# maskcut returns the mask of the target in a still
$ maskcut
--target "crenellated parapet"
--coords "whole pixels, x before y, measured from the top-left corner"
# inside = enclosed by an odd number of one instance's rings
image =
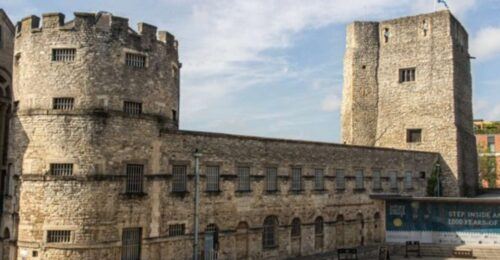
[[[162,43],[169,48],[177,51],[178,43],[173,35],[166,31],[158,31],[156,26],[141,22],[138,25],[137,32],[133,30],[129,27],[129,19],[117,16],[104,12],[95,13],[75,12],[73,20],[65,22],[65,15],[61,13],[47,13],[43,14],[41,19],[37,16],[33,15],[23,18],[17,25],[17,36],[21,38],[23,34],[30,33],[38,33],[47,30],[77,31],[100,32],[108,32],[113,34],[116,38],[121,40],[138,41],[142,43],[145,47],[149,46],[154,43]]]
[[[85,113],[96,110],[113,112],[126,116],[126,103],[133,103],[134,109],[139,110],[141,115],[151,118],[161,118],[160,122],[167,128],[177,128],[179,109],[179,70],[181,65],[178,59],[178,43],[174,36],[166,31],[158,31],[156,26],[140,22],[136,30],[130,29],[128,18],[118,17],[106,12],[92,13],[75,12],[73,21],[66,21],[63,13],[44,13],[41,19],[37,16],[29,16],[18,22],[15,48],[16,64],[14,71],[14,77],[17,86],[14,94],[19,102],[18,113],[42,114],[57,113],[54,109],[57,98],[73,98],[73,110],[65,113]]]

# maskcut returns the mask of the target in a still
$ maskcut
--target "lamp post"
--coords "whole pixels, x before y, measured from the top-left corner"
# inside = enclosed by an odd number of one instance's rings
[[[195,159],[195,187],[194,208],[194,237],[193,254],[193,258],[194,260],[198,260],[199,244],[199,174],[200,176],[199,169],[199,160],[202,155],[202,153],[197,149],[196,148],[193,154],[193,155]]]

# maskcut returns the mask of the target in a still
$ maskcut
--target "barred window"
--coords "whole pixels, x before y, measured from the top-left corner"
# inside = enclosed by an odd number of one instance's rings
[[[373,179],[372,178],[373,184],[373,188],[374,190],[378,190],[382,189],[381,180],[381,174],[380,170],[374,170],[372,175]]]
[[[487,138],[487,144],[488,152],[492,153],[495,152],[495,136],[493,135],[488,135]]]
[[[185,235],[185,224],[173,224],[168,226],[168,232],[169,236],[180,236]]]
[[[135,68],[144,68],[146,64],[146,56],[139,54],[130,53],[126,53],[126,62],[127,66]]]
[[[358,189],[364,189],[364,174],[363,170],[359,169],[355,171],[355,188]]]
[[[266,170],[266,191],[271,192],[277,191],[278,190],[277,179],[277,168],[273,167],[267,167]]]
[[[297,167],[293,167],[295,168],[292,168],[291,185],[291,190],[294,191],[300,191],[302,188],[302,169]]]
[[[140,260],[141,249],[142,237],[142,228],[124,228],[122,234],[122,251],[121,260]]]
[[[324,234],[324,222],[322,217],[317,217],[314,224],[315,230],[315,249],[321,249],[323,248]]]
[[[71,240],[71,231],[69,230],[48,230],[47,233],[47,243],[69,243]]]
[[[143,165],[135,164],[128,164],[126,168],[126,193],[142,193],[143,191],[143,175],[144,167]]]
[[[187,190],[187,166],[185,165],[173,165],[172,170],[172,192],[186,192]]]
[[[389,175],[390,179],[390,188],[394,190],[398,189],[397,176],[397,172],[395,171],[391,171]]]
[[[345,173],[343,169],[337,169],[336,172],[336,189],[339,190],[344,190],[345,188]]]
[[[420,129],[407,129],[407,142],[410,143],[417,143],[422,141],[422,130]]]
[[[124,104],[123,111],[128,114],[133,115],[137,115],[142,114],[142,103],[138,102],[124,101]]]
[[[314,180],[315,180],[314,184],[315,190],[320,190],[318,191],[324,190],[324,170],[322,169],[315,169],[315,176]]]
[[[301,236],[301,222],[299,218],[295,218],[292,220],[291,229],[291,236],[292,238],[296,238]]]
[[[71,48],[60,48],[56,49],[52,49],[52,61],[73,61],[75,60],[76,50],[77,49]]]
[[[411,189],[413,188],[412,179],[412,173],[411,171],[407,171],[405,172],[404,181],[404,186],[406,190]]]
[[[264,249],[265,248],[273,248],[278,246],[278,218],[275,216],[269,216],[265,218],[263,225],[263,236],[262,241]]]
[[[400,69],[399,72],[399,82],[406,82],[415,81],[415,77],[416,69],[414,68],[406,68],[404,69]]]
[[[74,106],[74,98],[64,97],[53,98],[53,109],[58,110],[72,110]]]
[[[71,176],[73,173],[73,164],[63,163],[53,163],[55,164],[50,164],[50,174],[54,176]]]
[[[250,183],[250,168],[248,167],[239,167],[237,168],[238,182],[238,190],[241,191],[249,191],[251,190]]]
[[[220,175],[219,172],[219,166],[207,166],[206,169],[206,191],[213,192],[215,192],[220,191],[219,184]]]

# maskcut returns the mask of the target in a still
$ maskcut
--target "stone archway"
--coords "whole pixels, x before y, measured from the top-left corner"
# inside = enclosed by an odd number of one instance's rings
[[[241,221],[238,225],[236,229],[236,257],[238,260],[247,259],[249,258],[249,226],[247,222]]]

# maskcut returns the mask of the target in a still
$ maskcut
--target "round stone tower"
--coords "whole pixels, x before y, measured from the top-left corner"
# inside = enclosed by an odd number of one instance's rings
[[[19,203],[18,256],[41,257],[37,259],[119,259],[122,231],[151,216],[150,209],[130,206],[141,200],[152,199],[146,193],[151,187],[142,179],[159,172],[159,163],[154,155],[160,149],[159,134],[162,129],[178,129],[179,97],[179,67],[177,42],[169,32],[157,32],[156,27],[140,22],[137,32],[128,27],[128,19],[102,13],[75,13],[75,19],[65,23],[63,14],[57,13],[44,14],[42,20],[35,16],[26,17],[18,24],[14,55],[14,96],[17,106],[11,125],[9,160],[13,162],[16,174],[20,177],[17,193]]]

